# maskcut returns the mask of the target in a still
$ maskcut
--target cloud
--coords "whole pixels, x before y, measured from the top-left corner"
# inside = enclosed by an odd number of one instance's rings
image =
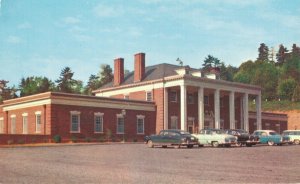
[[[7,42],[13,44],[18,44],[22,42],[23,41],[20,37],[14,36],[10,36],[7,38]]]
[[[65,17],[64,19],[63,17],[63,22],[67,24],[77,24],[81,22],[82,21],[78,18],[74,17]]]
[[[93,9],[93,13],[98,17],[103,17],[101,18],[110,17],[116,17],[121,15],[125,12],[124,8],[123,8],[120,6],[108,6],[103,4],[99,4]]]
[[[20,29],[28,29],[32,28],[32,25],[30,23],[26,22],[23,23],[18,25],[17,28]]]

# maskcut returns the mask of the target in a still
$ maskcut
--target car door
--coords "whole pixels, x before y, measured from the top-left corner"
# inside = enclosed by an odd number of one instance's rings
[[[196,136],[198,140],[198,142],[202,145],[207,144],[205,130],[202,130],[198,133],[200,134],[196,134],[198,135]]]
[[[261,144],[262,143],[267,143],[269,141],[269,137],[267,133],[268,132],[259,132],[259,136]]]

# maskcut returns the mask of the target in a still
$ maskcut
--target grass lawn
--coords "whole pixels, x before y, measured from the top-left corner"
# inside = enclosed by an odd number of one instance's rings
[[[296,110],[300,110],[300,102],[282,101],[262,101],[262,110],[265,111],[285,111]],[[254,111],[256,111],[256,105],[251,102],[249,102],[249,110]]]

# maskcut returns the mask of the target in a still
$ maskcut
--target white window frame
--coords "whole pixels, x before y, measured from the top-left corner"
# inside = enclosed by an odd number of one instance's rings
[[[94,113],[94,133],[103,133],[103,119],[104,113],[98,112],[96,113]],[[96,129],[97,125],[97,118],[100,118],[100,125],[101,131],[97,131],[97,127]]]
[[[16,134],[16,115],[12,115],[10,116],[11,120],[10,118],[11,124],[11,134]]]
[[[42,121],[41,115],[41,111],[37,111],[36,113],[35,111],[35,117],[36,127],[35,132],[37,133],[41,133]]]
[[[2,117],[0,117],[0,134],[3,134],[4,132],[4,118]]]
[[[170,102],[177,103],[178,99],[178,96],[177,91],[170,91]],[[175,99],[172,99],[172,93],[175,94]]]
[[[80,116],[81,112],[77,111],[70,111],[70,133],[80,133],[80,129],[81,131],[80,126]],[[73,118],[71,117],[76,116],[78,117],[78,130],[73,130]]]
[[[23,134],[28,134],[28,113],[23,113],[22,116],[22,122],[23,126],[22,131]]]
[[[145,126],[145,119],[144,121],[145,117],[144,115],[137,115],[137,134],[143,135],[144,134]],[[142,120],[142,132],[139,132],[139,120]]]
[[[116,129],[117,134],[125,134],[125,119],[123,115],[121,114],[117,114],[117,128],[116,126],[117,130]],[[120,132],[119,129],[119,119],[123,119],[123,132]]]
[[[170,128],[173,129],[178,129],[178,117],[176,116],[171,116],[171,123]],[[174,121],[176,121],[176,127],[174,128],[173,126],[172,128],[173,122]]]
[[[153,95],[152,91],[146,91],[146,101],[150,101],[149,102],[153,101]],[[151,98],[149,98],[149,94],[148,96],[149,93]]]

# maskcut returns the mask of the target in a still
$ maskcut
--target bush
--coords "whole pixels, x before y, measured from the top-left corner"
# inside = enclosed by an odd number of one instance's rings
[[[133,138],[133,142],[137,142],[138,141],[137,138]]]
[[[7,144],[10,145],[14,143],[15,142],[11,139],[9,140],[7,140]]]
[[[108,142],[111,137],[112,135],[112,133],[110,129],[107,129],[106,132],[106,138]]]
[[[24,144],[25,142],[25,140],[23,139],[19,139],[18,142],[18,144]]]
[[[72,142],[75,143],[78,141],[77,137],[76,136],[72,136],[71,139]]]
[[[54,142],[56,143],[60,143],[61,141],[61,136],[59,135],[55,135],[53,138]]]
[[[98,138],[99,143],[100,142],[104,142],[105,141],[105,137],[101,136]]]
[[[297,83],[293,78],[289,78],[289,79],[284,80],[279,83],[278,87],[277,92],[281,99],[284,99],[291,100],[293,96],[293,94],[297,85]]]
[[[92,138],[88,137],[86,137],[85,140],[85,142],[91,142]]]

